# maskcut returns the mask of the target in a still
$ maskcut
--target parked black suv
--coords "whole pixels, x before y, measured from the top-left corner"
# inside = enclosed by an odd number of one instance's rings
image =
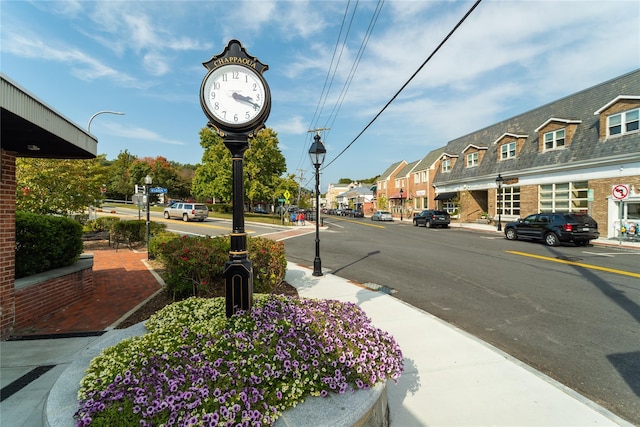
[[[549,246],[556,246],[561,242],[572,242],[579,246],[585,246],[592,240],[597,239],[599,235],[597,222],[593,218],[586,214],[582,213],[554,212],[555,213],[545,213],[533,214],[517,221],[507,223],[504,230],[506,238],[510,240],[525,239],[541,240]]]
[[[413,220],[413,226],[423,225],[428,228],[439,226],[446,228],[450,225],[450,216],[447,212],[439,210],[424,210],[419,213],[414,215]]]

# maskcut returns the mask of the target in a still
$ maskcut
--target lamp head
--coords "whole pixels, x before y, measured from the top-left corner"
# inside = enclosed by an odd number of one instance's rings
[[[501,174],[500,173],[496,179],[496,183],[499,189],[502,185],[504,181],[504,180],[501,176]]]
[[[319,167],[324,161],[326,153],[326,150],[323,144],[319,135],[314,135],[314,141],[309,150],[309,154],[311,161],[314,166]]]
[[[152,184],[152,178],[149,176],[151,175],[147,175],[144,179],[145,184],[149,185]]]

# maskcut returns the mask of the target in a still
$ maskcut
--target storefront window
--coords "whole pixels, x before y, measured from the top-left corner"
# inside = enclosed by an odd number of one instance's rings
[[[539,209],[541,212],[548,211],[567,211],[574,212],[585,211],[588,207],[588,197],[587,199],[588,182],[572,182],[568,183],[564,183],[541,185],[539,187]]]
[[[503,215],[507,215],[520,216],[520,187],[502,187],[502,200],[498,200],[498,205]]]

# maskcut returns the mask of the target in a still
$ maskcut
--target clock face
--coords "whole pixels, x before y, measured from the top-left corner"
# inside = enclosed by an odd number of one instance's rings
[[[210,117],[215,121],[233,128],[241,128],[259,118],[267,107],[268,90],[258,73],[249,68],[238,65],[225,65],[211,71],[205,78],[202,88],[201,98],[203,106],[209,113]]]

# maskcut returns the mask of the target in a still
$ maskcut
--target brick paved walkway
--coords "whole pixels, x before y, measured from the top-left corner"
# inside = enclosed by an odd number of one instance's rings
[[[93,269],[95,289],[89,298],[70,305],[44,318],[33,326],[12,332],[12,336],[61,334],[80,332],[92,332],[105,330],[136,306],[161,288],[160,284],[146,267],[142,261],[148,257],[146,251],[140,252],[134,252],[127,248],[117,250],[113,249],[102,249],[90,251],[94,254],[94,265]]]

